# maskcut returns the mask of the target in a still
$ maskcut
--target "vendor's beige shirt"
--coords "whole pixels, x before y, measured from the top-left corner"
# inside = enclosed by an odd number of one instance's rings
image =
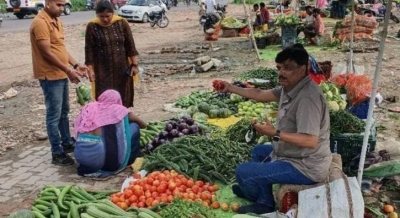
[[[332,159],[332,155],[330,149],[330,125],[329,110],[322,92],[320,88],[308,76],[301,81],[291,91],[286,92],[280,87],[273,89],[273,94],[279,98],[279,112],[277,124],[277,129],[283,132],[308,134],[318,136],[318,145],[315,149],[305,148],[290,144],[283,141],[274,142],[274,147],[273,158],[276,160],[286,161],[292,164],[297,169],[313,181],[318,182],[324,181],[329,174],[329,170]]]

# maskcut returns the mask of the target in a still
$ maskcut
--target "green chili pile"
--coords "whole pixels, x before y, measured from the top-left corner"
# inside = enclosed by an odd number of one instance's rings
[[[209,139],[203,136],[184,136],[168,144],[159,146],[151,153],[147,155],[142,168],[150,172],[158,170],[174,170],[179,173],[192,178],[196,181],[199,179],[212,183],[218,180],[225,184],[229,184],[235,180],[235,170],[238,164],[245,162],[250,160],[250,154],[252,147],[247,145],[247,144],[231,141],[222,137],[214,138]]]
[[[336,136],[345,133],[360,133],[364,132],[366,123],[360,119],[349,112],[345,110],[340,110],[338,111],[330,111],[330,129],[331,135]]]
[[[186,200],[180,199],[174,199],[171,204],[170,204],[162,210],[161,211],[161,216],[164,218],[216,218],[216,216],[213,211],[209,209],[200,203],[198,202],[191,202]]]

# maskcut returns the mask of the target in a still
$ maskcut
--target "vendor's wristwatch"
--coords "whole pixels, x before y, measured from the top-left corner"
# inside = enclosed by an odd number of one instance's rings
[[[280,130],[277,130],[274,136],[273,137],[273,141],[278,142],[280,139]]]

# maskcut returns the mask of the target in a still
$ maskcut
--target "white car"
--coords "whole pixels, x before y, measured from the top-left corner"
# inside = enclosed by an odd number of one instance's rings
[[[39,11],[45,7],[45,0],[6,0],[7,5],[6,7],[6,11],[10,13],[14,13],[15,16],[19,19],[23,19],[26,15],[30,15],[32,14],[36,15]],[[72,4],[70,0],[67,0],[64,9],[64,14],[68,16],[71,12]]]
[[[158,0],[130,0],[127,4],[121,7],[118,11],[118,15],[130,21],[137,21],[148,22],[149,15],[151,12],[155,12],[159,11],[161,7],[167,10],[166,6],[162,1]]]

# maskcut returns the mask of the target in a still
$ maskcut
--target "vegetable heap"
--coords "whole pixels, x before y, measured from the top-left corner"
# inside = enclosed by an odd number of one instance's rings
[[[295,26],[301,23],[301,21],[299,17],[295,15],[287,15],[281,14],[276,17],[275,24],[277,26]]]
[[[110,194],[117,192],[113,190],[107,191],[92,191],[90,192],[78,186],[67,185],[61,187],[47,186],[42,189],[38,198],[34,200],[34,204],[31,209],[33,214],[37,217],[41,218],[48,217],[69,217],[74,218],[83,217],[81,218],[90,217],[95,217],[95,218],[116,216],[117,215],[127,217],[135,217],[137,213],[129,213],[124,211],[108,200]]]
[[[167,145],[163,145],[154,150],[151,154],[147,155],[142,168],[150,172],[158,170],[172,169],[179,173],[192,178],[195,180],[200,179],[210,182],[218,180],[226,184],[228,184],[236,178],[234,172],[237,165],[250,159],[250,155],[251,147],[246,144],[230,141],[222,137],[209,139],[203,136],[185,136]]]
[[[263,38],[267,36],[266,32],[261,30],[255,30],[257,31],[253,31],[255,32],[253,33],[255,38]]]
[[[251,123],[250,119],[246,118],[244,118],[239,121],[233,125],[229,127],[228,128],[225,133],[225,137],[231,141],[239,142],[241,143],[245,143],[245,136]],[[263,136],[257,133],[256,132],[256,136],[257,144],[261,144],[270,141],[268,137],[269,136]],[[263,120],[258,119],[262,124]]]
[[[198,202],[188,201],[180,199],[175,199],[172,203],[162,210],[161,209],[161,214],[163,218],[189,218],[187,217],[196,218],[216,218],[216,216],[213,212],[213,211],[207,208],[208,202],[204,203]]]
[[[279,82],[278,77],[277,70],[272,68],[267,68],[259,67],[261,68],[254,69],[249,71],[242,74],[237,78],[234,79],[237,81],[242,81],[242,82],[251,80],[252,79],[258,79],[269,80],[269,87],[266,88],[273,88],[277,86],[278,86]]]
[[[266,116],[267,112],[267,108],[265,104],[263,103],[255,103],[251,101],[247,101],[243,102],[240,102],[238,105],[238,114],[239,116],[258,117],[262,117]]]
[[[163,130],[154,136],[153,140],[146,145],[145,148],[147,151],[151,151],[161,145],[166,144],[182,136],[187,135],[194,134],[198,134],[200,130],[200,128],[196,125],[194,120],[190,117],[185,117],[185,116],[180,119],[172,119],[166,122],[165,125],[164,130]]]
[[[175,198],[179,198],[187,200],[200,201],[205,204],[209,205],[214,197],[215,199],[215,192],[219,189],[218,185],[213,185],[209,183],[198,180],[197,181],[190,178],[186,178],[184,175],[180,174],[173,170],[166,170],[164,171],[156,171],[149,173],[146,177],[140,178],[131,182],[128,187],[123,190],[123,192],[119,192],[111,195],[111,201],[115,204],[124,209],[131,207],[144,208],[154,207],[162,203],[171,203]]]
[[[230,17],[226,18],[224,18],[221,22],[221,26],[226,28],[237,29],[241,29],[245,27],[246,27],[246,23],[244,23],[234,18]]]
[[[140,132],[140,147],[143,148],[147,145],[147,144],[152,143],[153,139],[159,135],[164,129],[165,127],[165,123],[161,122],[149,122],[146,129],[141,129]]]
[[[211,98],[214,94],[213,92],[209,91],[194,91],[196,92],[192,92],[189,96],[185,96],[179,97],[176,103],[175,104],[176,107],[183,108],[187,108],[193,105],[196,105],[202,102],[206,101]]]
[[[326,100],[328,104],[330,110],[338,111],[339,110],[344,110],[346,107],[347,103],[342,97],[339,90],[334,84],[330,83],[321,83],[320,86],[321,89],[324,94]]]
[[[364,132],[365,128],[365,122],[361,120],[357,117],[353,115],[349,112],[345,110],[341,110],[337,111],[330,110],[330,130],[331,134],[335,136],[338,135],[345,133],[360,133]]]
[[[76,88],[77,101],[80,105],[84,105],[90,102],[91,100],[91,87],[89,85],[83,84]]]

